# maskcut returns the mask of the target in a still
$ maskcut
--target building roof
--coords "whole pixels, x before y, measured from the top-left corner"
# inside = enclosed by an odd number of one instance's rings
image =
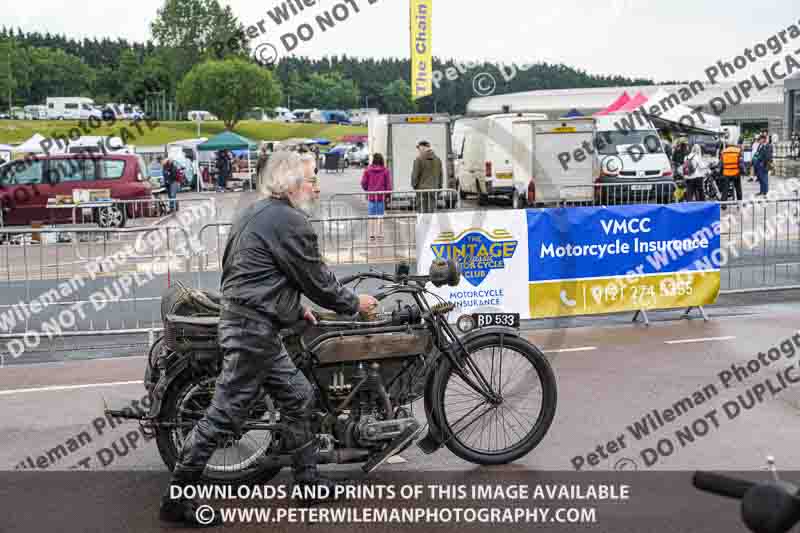
[[[467,114],[482,114],[503,112],[503,106],[509,106],[512,112],[535,111],[546,112],[575,108],[579,110],[599,110],[607,108],[626,90],[630,95],[639,92],[649,98],[661,90],[665,91],[669,94],[677,94],[681,88],[688,88],[688,85],[650,85],[649,86],[611,87],[533,91],[474,98],[467,104]],[[736,83],[721,83],[713,86],[705,83],[702,92],[698,90],[696,96],[682,103],[691,107],[707,106],[713,98],[724,97],[727,90],[732,98],[736,102],[735,92]],[[775,84],[761,91],[755,90],[742,102],[749,104],[782,104],[784,91],[783,84]]]

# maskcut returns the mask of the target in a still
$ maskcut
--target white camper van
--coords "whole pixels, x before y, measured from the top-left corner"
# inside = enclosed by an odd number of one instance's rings
[[[456,135],[455,142],[461,136],[461,146],[455,146],[456,151],[460,150],[459,172],[457,176],[461,195],[469,194],[478,195],[480,205],[486,205],[490,196],[503,196],[511,199],[515,208],[521,207],[520,202],[526,196],[519,191],[526,191],[529,183],[522,177],[514,177],[513,149],[513,130],[512,126],[515,121],[545,120],[548,116],[538,113],[516,113],[514,114],[498,114],[480,118],[464,119],[459,129],[464,132]]]
[[[47,111],[47,118],[53,120],[85,120],[92,117],[102,119],[102,112],[96,108],[92,99],[81,97],[48,97],[46,101]]]

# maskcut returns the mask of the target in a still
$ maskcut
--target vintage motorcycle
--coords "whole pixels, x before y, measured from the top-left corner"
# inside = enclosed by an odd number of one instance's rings
[[[372,271],[340,280],[345,285],[373,280],[383,283],[375,297],[381,302],[392,296],[401,298],[371,319],[318,315],[318,325],[299,324],[280,333],[289,352],[318,393],[313,418],[320,449],[320,463],[363,463],[362,469],[368,473],[412,444],[425,428],[414,415],[415,404],[422,403],[428,434],[416,444],[428,455],[445,446],[462,459],[481,465],[505,464],[530,453],[545,436],[554,418],[558,392],[554,372],[541,350],[520,336],[518,314],[463,315],[459,321],[460,337],[447,320],[455,306],[426,289],[426,284],[457,286],[460,275],[454,263],[437,262],[427,276],[410,275],[408,265],[400,265],[394,275]],[[145,415],[108,411],[113,415],[139,419],[144,429],[154,434],[161,457],[169,469],[173,468],[183,441],[209,405],[222,359],[216,336],[220,302],[215,294],[175,286],[162,297],[162,312],[166,333],[151,346],[145,380],[153,404]],[[204,473],[204,480],[217,483],[250,483],[267,481],[291,463],[289,435],[267,390],[263,390],[238,434],[233,434],[216,450]]]

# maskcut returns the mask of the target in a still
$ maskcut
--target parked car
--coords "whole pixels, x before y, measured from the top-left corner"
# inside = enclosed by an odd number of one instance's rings
[[[147,207],[132,204],[122,205],[113,201],[152,199],[152,188],[148,168],[141,156],[134,154],[94,155],[90,156],[73,154],[44,156],[10,162],[0,166],[0,205],[2,209],[4,225],[30,225],[36,222],[50,222],[63,223],[72,221],[72,209],[48,209],[48,200],[61,196],[71,198],[76,189],[108,190],[112,199],[107,207],[93,207],[94,220],[102,227],[123,227],[128,219],[145,212]]]

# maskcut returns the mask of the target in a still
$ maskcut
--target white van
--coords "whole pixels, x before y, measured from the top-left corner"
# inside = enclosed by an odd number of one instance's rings
[[[513,139],[512,126],[515,121],[526,120],[547,120],[547,115],[539,113],[514,113],[512,114],[498,114],[480,118],[468,118],[457,122],[457,131],[454,135],[454,140],[457,144],[461,138],[461,145],[454,146],[455,153],[460,154],[457,177],[461,196],[472,194],[478,196],[480,205],[486,205],[490,196],[503,196],[511,199],[513,205],[517,208],[520,199],[515,192],[520,188],[515,185],[513,154]],[[521,188],[527,189],[529,183],[524,183]]]
[[[43,105],[32,105],[24,107],[24,112],[30,114],[32,120],[47,120],[48,116],[47,107]]]
[[[46,99],[47,113],[47,118],[51,120],[85,120],[93,117],[101,119],[103,114],[95,107],[94,102],[91,98],[79,97],[49,97]]]
[[[653,195],[652,201],[660,203],[671,201],[674,190],[672,186],[673,176],[672,164],[666,154],[663,142],[656,128],[650,121],[643,117],[639,120],[626,113],[596,117],[597,131],[595,143],[600,161],[601,172],[598,181],[601,186],[602,196],[600,200],[603,204],[614,203],[616,199],[623,198],[642,197],[645,193]],[[634,127],[629,126],[628,121],[633,121]]]

